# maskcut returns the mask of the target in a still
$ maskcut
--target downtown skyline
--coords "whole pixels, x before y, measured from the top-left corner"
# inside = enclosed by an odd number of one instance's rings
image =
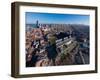
[[[65,14],[51,13],[42,13],[30,12],[26,12],[25,16],[26,22],[26,24],[32,24],[36,23],[37,20],[40,22],[38,23],[45,24],[43,23],[48,24],[78,24],[89,25],[89,20],[90,16],[89,15],[85,15],[73,14]]]

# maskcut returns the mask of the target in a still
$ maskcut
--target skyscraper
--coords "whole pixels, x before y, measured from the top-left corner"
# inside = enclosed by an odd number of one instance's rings
[[[39,24],[37,19],[36,24],[36,28],[39,28]]]

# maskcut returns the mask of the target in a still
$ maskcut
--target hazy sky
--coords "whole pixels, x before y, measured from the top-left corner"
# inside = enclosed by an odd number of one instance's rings
[[[26,12],[26,16],[25,14],[26,20],[26,24],[29,24],[36,23],[37,19],[39,22],[40,23],[49,23],[56,24],[54,23],[59,24],[80,24],[89,25],[89,17],[91,16],[87,15],[82,15],[76,14],[78,15],[74,14],[60,14],[56,13],[58,14],[52,13],[38,13],[30,12]]]

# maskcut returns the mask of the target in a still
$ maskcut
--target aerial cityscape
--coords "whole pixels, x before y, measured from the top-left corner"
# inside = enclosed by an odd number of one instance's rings
[[[51,66],[55,66],[72,65],[78,65],[89,64],[90,61],[89,60],[90,53],[89,52],[90,47],[89,30],[89,15],[70,14],[64,14],[46,13],[42,13],[26,12],[25,18],[26,20],[26,36],[25,41],[26,41],[25,45],[26,63],[26,67],[36,67]]]

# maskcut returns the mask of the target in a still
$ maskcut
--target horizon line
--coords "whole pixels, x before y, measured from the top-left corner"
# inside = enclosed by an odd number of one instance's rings
[[[88,24],[84,24],[74,23],[66,23],[68,24],[62,23],[64,25],[86,25],[90,26]],[[60,23],[38,23],[41,24],[62,24]],[[37,24],[35,23],[25,23],[28,24]]]

